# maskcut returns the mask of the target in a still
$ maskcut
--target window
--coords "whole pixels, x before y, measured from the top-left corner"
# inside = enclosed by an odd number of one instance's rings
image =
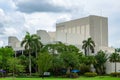
[[[68,33],[71,33],[71,28],[68,28]]]
[[[84,34],[85,29],[83,28],[86,26],[81,26],[81,34]]]
[[[72,30],[73,33],[75,33],[75,27],[73,27]]]
[[[78,30],[76,30],[79,35],[80,31],[80,26],[77,26],[76,29]]]

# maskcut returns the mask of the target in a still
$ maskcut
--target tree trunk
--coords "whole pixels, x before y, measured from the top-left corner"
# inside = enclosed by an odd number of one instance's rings
[[[54,49],[54,47],[52,52],[53,56],[53,60],[52,62],[53,68],[53,75],[55,75],[54,63],[54,55],[55,55],[54,51],[55,53]]]
[[[29,71],[31,77],[31,55],[29,51]]]
[[[70,74],[71,72],[70,71],[71,67],[68,67],[66,72],[67,76],[71,77]]]
[[[116,69],[117,65],[115,61],[115,72],[116,74]]]
[[[35,71],[38,72],[38,67],[36,63]],[[36,60],[38,56],[37,50],[37,46],[36,49],[36,53],[35,51],[36,55]]]
[[[88,50],[84,49],[85,53],[85,56],[87,56],[87,51]]]
[[[15,65],[13,65],[13,78],[12,79],[14,80],[15,74]]]
[[[44,72],[42,72],[42,79],[44,79]]]
[[[89,56],[89,47],[87,47],[87,56]]]

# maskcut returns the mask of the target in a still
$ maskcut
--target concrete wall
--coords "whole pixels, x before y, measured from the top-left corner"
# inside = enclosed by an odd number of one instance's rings
[[[108,47],[108,19],[106,17],[94,16],[89,16],[90,30],[90,35],[95,42],[96,44],[96,51],[100,50],[99,47],[104,46],[104,47]]]
[[[37,35],[41,37],[41,41],[44,45],[45,44],[55,41],[55,32],[50,32],[48,33],[47,31],[43,30],[38,30],[37,33]],[[23,50],[24,48],[25,47],[21,47],[20,43],[21,45],[21,41],[19,41],[15,36],[11,36],[9,37],[8,38],[8,46],[11,46],[15,51],[19,50]]]
[[[115,63],[107,61],[105,65],[106,67],[106,73],[109,74],[113,72],[115,72]],[[120,72],[120,63],[117,63],[116,71],[119,72]]]
[[[8,45],[13,47],[14,48],[19,46],[17,44],[21,42],[14,36],[10,36],[9,38],[8,36]]]
[[[50,42],[55,41],[56,37],[56,32],[48,32],[48,33],[50,37],[50,41],[52,41]]]
[[[18,37],[13,36],[9,36],[8,39],[8,46],[11,46],[15,51],[19,50],[23,50],[25,48],[21,47],[21,42],[16,38]]]
[[[48,31],[42,30],[38,30],[37,33],[37,35],[41,37],[41,41],[44,45],[45,44],[49,43],[51,38],[50,37],[48,33],[46,32]]]
[[[77,44],[82,45],[82,41],[88,38],[89,36],[90,38],[89,31],[89,26],[90,28],[89,24],[89,20],[86,16],[85,18],[74,20],[73,20],[66,22],[60,23],[56,25],[56,40],[59,41],[68,42],[66,43],[75,44],[73,45]]]
[[[75,45],[77,44],[78,46],[78,44],[82,46],[82,41],[85,40],[90,37],[94,40],[94,41],[96,45],[95,50],[96,53],[99,49],[100,51],[99,47],[102,46],[108,47],[108,19],[106,17],[94,16],[92,15],[90,16],[78,19],[65,22],[61,23],[58,23],[56,26],[56,40],[58,41],[62,41],[62,42],[71,44]]]

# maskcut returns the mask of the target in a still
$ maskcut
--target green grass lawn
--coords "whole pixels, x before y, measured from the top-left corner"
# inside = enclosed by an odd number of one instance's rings
[[[100,77],[102,76],[98,76],[96,77],[85,77],[73,78],[75,79],[71,78],[43,78],[45,79],[39,78],[13,78],[15,79],[11,78],[0,78],[0,80],[120,80],[120,78],[114,77],[104,76]]]

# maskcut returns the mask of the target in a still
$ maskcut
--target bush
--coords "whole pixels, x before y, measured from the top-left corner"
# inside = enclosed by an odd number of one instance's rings
[[[13,76],[13,73],[8,73],[7,75],[8,77]]]
[[[120,77],[120,72],[114,72],[110,74],[112,77]]]
[[[90,71],[90,67],[89,66],[85,64],[81,64],[79,68],[80,70],[80,74],[83,74]]]
[[[79,77],[78,74],[79,73],[71,73],[71,78],[75,78]]]
[[[31,76],[35,76],[37,77],[41,74],[37,73],[32,73]]]
[[[75,78],[79,77],[78,74],[79,73],[71,73],[69,74],[63,75],[64,78]]]
[[[97,73],[93,72],[86,72],[84,75],[87,77],[93,77],[97,76]]]

